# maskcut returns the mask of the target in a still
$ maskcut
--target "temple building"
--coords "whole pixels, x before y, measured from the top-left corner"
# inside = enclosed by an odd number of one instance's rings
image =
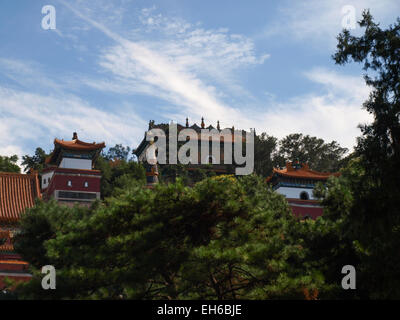
[[[28,263],[22,261],[20,256],[14,252],[12,241],[13,236],[18,229],[18,222],[22,214],[26,209],[34,206],[36,199],[41,199],[41,194],[38,175],[36,171],[29,174],[7,173],[0,173],[0,289],[2,289],[4,284],[2,280],[6,277],[16,280],[28,280],[31,276],[27,271],[28,267]]]
[[[208,151],[202,155],[201,148],[202,139],[201,132],[202,129],[215,130],[215,132],[221,133],[225,129],[221,129],[219,121],[217,121],[217,127],[210,125],[206,127],[204,120],[202,117],[200,126],[195,123],[193,125],[189,125],[189,121],[186,117],[186,125],[175,124],[177,129],[177,136],[184,129],[192,129],[196,132],[196,136],[189,139],[198,141],[198,156],[197,163],[190,162],[187,166],[187,170],[191,171],[200,169],[202,170],[215,172],[217,174],[233,174],[235,171],[235,164],[233,159],[232,164],[224,164],[224,142],[223,138],[218,141],[220,150],[219,155],[219,164],[212,154],[211,147],[213,142],[211,137],[206,140],[209,145]],[[138,161],[145,165],[146,169],[147,184],[151,187],[158,182],[159,169],[157,164],[155,163],[150,164],[146,156],[146,152],[152,142],[145,139],[147,132],[145,132],[144,138],[134,152],[138,159]],[[153,120],[150,120],[148,130],[155,129],[162,129],[166,136],[167,147],[169,142],[169,131],[170,125],[165,123],[155,124]],[[229,141],[233,146],[235,128],[225,128],[230,130],[233,134],[229,137]],[[237,132],[242,134],[241,142],[246,143],[246,131],[242,130]],[[178,148],[179,148],[186,143],[181,141],[177,143]],[[166,164],[168,164],[169,159],[167,150]],[[162,178],[166,178],[164,174]]]
[[[94,164],[97,157],[105,146],[105,142],[99,143],[89,143],[79,140],[77,133],[73,133],[72,141],[67,141],[56,139],[54,141],[54,150],[46,160],[46,167],[41,173],[41,187],[44,199],[54,198],[60,203],[71,205],[77,203],[89,205],[96,200],[100,199],[100,190],[101,172],[98,170],[94,170]]]
[[[95,161],[106,143],[87,143],[78,139],[78,135],[74,133],[71,141],[54,139],[54,150],[46,160],[46,166],[40,174],[33,172],[29,174],[5,173],[0,173],[0,289],[4,287],[3,278],[7,277],[13,279],[26,280],[32,277],[28,273],[28,263],[23,261],[19,255],[14,252],[12,241],[13,236],[18,230],[18,222],[25,210],[34,206],[37,199],[47,200],[52,198],[62,204],[71,205],[77,203],[81,205],[89,205],[100,198],[100,189],[101,171],[93,169]]]
[[[338,176],[340,173],[334,173],[318,172],[310,169],[307,164],[301,164],[298,162],[287,162],[285,168],[283,169],[274,168],[272,175],[267,178],[267,182],[271,184],[274,190],[285,196],[294,214],[301,218],[310,218],[315,219],[323,214],[323,208],[318,200],[313,196],[313,190],[318,182],[325,183],[330,176]]]

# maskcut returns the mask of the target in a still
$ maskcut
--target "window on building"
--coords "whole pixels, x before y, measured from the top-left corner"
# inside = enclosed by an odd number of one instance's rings
[[[72,187],[72,181],[69,180],[67,183],[67,185],[68,187]]]
[[[309,200],[309,195],[306,191],[302,191],[300,194],[300,199],[305,200]]]
[[[79,192],[63,191],[59,191],[58,196],[59,198],[66,199],[88,200],[93,200],[97,198],[97,197],[96,193],[87,193]]]
[[[89,187],[89,184],[86,180],[84,183],[84,187],[87,188]]]

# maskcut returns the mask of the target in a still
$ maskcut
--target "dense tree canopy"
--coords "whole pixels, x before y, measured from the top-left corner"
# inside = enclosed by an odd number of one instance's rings
[[[127,161],[131,160],[131,150],[129,146],[126,147],[121,144],[116,144],[115,146],[108,149],[107,153],[103,155],[104,158],[108,160],[122,160]]]
[[[102,198],[110,197],[119,193],[126,187],[133,183],[134,184],[138,182],[144,184],[146,180],[145,170],[142,164],[133,161],[129,161],[125,160],[125,155],[122,159],[114,158],[111,161],[108,157],[100,156],[97,160],[95,165],[95,169],[101,170],[102,175],[101,180],[101,194]]]
[[[25,215],[21,222],[21,232],[16,238],[15,247],[33,266],[35,279],[18,290],[21,298],[94,298],[117,299],[125,298],[146,299],[174,299],[301,298],[305,298],[305,292],[313,292],[322,287],[323,279],[318,271],[304,261],[308,255],[301,232],[303,224],[294,218],[284,198],[270,189],[262,180],[254,176],[243,177],[239,179],[229,176],[220,176],[203,180],[192,188],[186,187],[179,181],[150,190],[138,185],[132,185],[121,194],[91,208],[76,208],[59,207],[55,202],[41,203]],[[53,264],[57,270],[57,290],[46,291],[41,289],[39,268],[45,264]]]
[[[359,139],[354,153],[344,159],[347,150],[334,141],[327,143],[321,139],[300,134],[292,134],[280,141],[265,134],[256,137],[256,172],[265,177],[273,167],[295,159],[309,164],[312,169],[323,171],[341,171],[341,177],[331,177],[325,185],[320,184],[314,191],[324,206],[324,215],[315,221],[301,221],[293,216],[284,197],[273,191],[261,178],[254,175],[237,178],[230,176],[202,177],[190,188],[184,177],[168,184],[161,183],[151,190],[143,188],[144,170],[140,165],[127,159],[126,149],[117,145],[110,158],[100,157],[96,166],[103,171],[107,199],[90,207],[63,207],[54,202],[40,202],[22,217],[21,232],[15,239],[15,248],[31,265],[34,276],[32,281],[17,289],[20,298],[187,299],[256,299],[299,298],[400,299],[400,183],[400,123],[400,19],[386,29],[380,29],[367,10],[359,24],[365,33],[358,37],[352,36],[349,31],[343,31],[338,37],[337,51],[333,57],[338,65],[353,61],[363,63],[366,82],[373,91],[363,107],[375,117],[372,123],[361,125],[362,135]],[[50,263],[57,268],[57,291],[42,291],[40,267]],[[341,270],[344,265],[354,265],[357,272],[357,290],[343,290],[341,286]],[[185,168],[176,167],[175,176],[181,175]]]
[[[374,21],[369,12],[365,11],[359,24],[364,30],[364,34],[358,37],[352,36],[349,31],[342,32],[338,38],[337,53],[333,56],[337,64],[344,64],[352,60],[363,64],[366,82],[371,87],[372,91],[364,106],[374,117],[373,123],[360,126],[363,135],[358,140],[355,157],[348,165],[339,179],[333,179],[326,188],[321,188],[318,192],[326,208],[326,219],[341,221],[340,235],[346,243],[351,243],[358,277],[358,296],[375,299],[379,298],[400,299],[400,211],[400,172],[398,168],[400,163],[400,43],[400,19],[394,24],[383,30]]]
[[[17,163],[18,159],[18,155],[14,155],[9,157],[5,156],[0,156],[0,172],[13,172],[18,173],[20,172],[20,168]]]
[[[270,175],[274,166],[278,164],[275,158],[277,153],[278,139],[274,137],[270,136],[263,132],[259,135],[256,135],[254,141],[254,170],[258,175],[266,177]]]
[[[279,141],[279,151],[275,161],[282,167],[285,166],[285,162],[297,160],[301,163],[307,163],[313,170],[325,172],[335,172],[339,170],[341,166],[341,163],[345,155],[348,151],[348,149],[341,147],[335,140],[327,144],[323,139],[301,134],[291,134]]]
[[[42,148],[38,147],[38,149],[37,147],[33,156],[27,155],[23,156],[22,159],[22,165],[23,165],[25,169],[23,171],[28,172],[32,169],[40,172],[45,166],[45,162],[47,155],[45,151]]]

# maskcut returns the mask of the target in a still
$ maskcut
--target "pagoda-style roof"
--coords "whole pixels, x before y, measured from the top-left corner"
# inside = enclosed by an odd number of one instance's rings
[[[55,138],[54,143],[55,145],[59,145],[61,147],[65,149],[73,150],[86,151],[91,151],[95,150],[102,149],[106,146],[104,142],[100,143],[94,143],[96,142],[91,143],[87,143],[82,141],[78,139],[70,141],[67,141],[56,139]]]
[[[276,168],[273,169],[273,173],[267,178],[267,182],[271,181],[273,177],[279,176],[282,177],[298,179],[305,179],[318,180],[322,181],[326,180],[331,176],[339,176],[341,173],[320,172],[311,170],[307,164],[300,164],[291,162],[287,162],[286,167],[282,169]]]
[[[37,173],[28,174],[6,173],[0,173],[0,223],[12,223],[17,222],[20,218],[22,213],[28,208],[33,207],[37,198],[41,198],[39,181]]]
[[[78,134],[74,132],[72,141],[66,141],[55,138],[54,142],[54,146],[55,146],[54,150],[50,155],[50,156],[46,158],[46,164],[57,164],[61,150],[71,151],[81,153],[93,153],[94,158],[98,156],[98,155],[105,146],[105,142],[97,143],[96,142],[90,143],[84,142],[78,139]]]

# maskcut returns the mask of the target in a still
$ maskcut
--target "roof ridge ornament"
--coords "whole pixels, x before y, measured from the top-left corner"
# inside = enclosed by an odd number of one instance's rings
[[[73,135],[72,140],[78,140],[78,137],[77,132],[73,132]]]
[[[202,116],[201,121],[201,128],[204,129],[205,127],[204,119]]]
[[[298,157],[294,162],[293,160],[292,166],[295,170],[302,169],[302,165],[299,160]]]

